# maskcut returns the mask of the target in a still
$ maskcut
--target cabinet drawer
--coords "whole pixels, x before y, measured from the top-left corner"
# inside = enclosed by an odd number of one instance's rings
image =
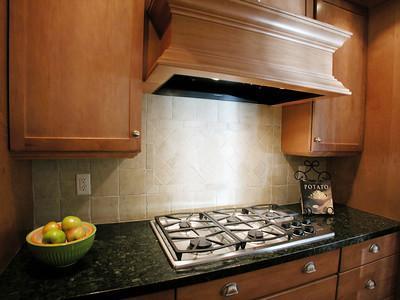
[[[384,299],[392,297],[395,294],[397,286],[397,278],[399,258],[398,253],[355,269],[339,274],[338,299],[361,299],[365,300],[370,299]]]
[[[318,300],[322,299],[327,300],[334,300],[336,296],[336,292],[337,276],[333,276],[331,277],[307,284],[297,288],[292,289],[288,291],[271,296],[266,298],[262,298],[262,300],[288,300],[297,299]]]
[[[177,289],[177,300],[190,299],[227,299],[224,295],[231,294],[228,298],[237,299],[252,299],[270,295],[307,283],[335,274],[338,270],[339,254],[339,250],[335,250],[330,252],[290,262],[259,270],[212,281],[193,285]],[[315,271],[306,273],[304,268],[311,263],[315,265]]]
[[[400,235],[398,233],[394,233],[389,235],[369,240],[362,243],[349,246],[342,249],[341,262],[340,271],[342,272],[371,262],[379,259],[385,257],[392,255],[399,252],[399,239]]]

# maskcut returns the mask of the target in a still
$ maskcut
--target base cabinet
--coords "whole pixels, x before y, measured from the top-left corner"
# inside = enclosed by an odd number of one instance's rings
[[[288,299],[286,294],[273,296],[278,293],[290,291],[294,295],[307,295],[310,291],[304,286],[304,290],[296,288],[315,281],[331,276],[336,277],[339,261],[339,250],[333,251],[309,257],[259,270],[225,278],[184,287],[177,289],[176,300],[213,299],[255,299],[272,296],[278,299]],[[316,283],[316,284],[322,294],[321,286]],[[316,297],[319,293],[315,294],[310,293]],[[325,299],[335,299],[327,297]],[[331,293],[325,294],[329,296]]]
[[[398,283],[397,278],[397,267],[399,263],[399,256],[397,254],[379,260],[343,273],[339,274],[338,295],[338,299],[361,299],[365,300],[374,299],[386,299],[392,297],[394,297]]]
[[[277,294],[270,296],[266,298],[260,298],[263,300],[294,300],[292,299],[301,300],[322,300],[320,299],[329,300],[334,300],[336,296],[337,275],[336,275],[312,283]]]

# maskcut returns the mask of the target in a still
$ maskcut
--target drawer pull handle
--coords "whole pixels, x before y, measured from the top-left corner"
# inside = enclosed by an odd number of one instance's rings
[[[379,252],[380,250],[380,248],[378,244],[372,244],[369,249],[369,252],[374,253],[374,254]]]
[[[304,266],[303,271],[304,273],[309,274],[316,272],[317,270],[314,262],[309,262]]]
[[[228,283],[222,288],[221,293],[222,291],[222,296],[227,297],[233,296],[239,294],[239,288],[237,284],[238,283],[232,282],[230,283]]]
[[[375,289],[376,285],[376,282],[373,280],[368,280],[365,285],[365,288],[370,290]]]

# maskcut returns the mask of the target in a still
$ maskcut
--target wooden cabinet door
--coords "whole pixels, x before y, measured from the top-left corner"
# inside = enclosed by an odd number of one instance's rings
[[[337,298],[341,300],[354,299],[361,299],[365,300],[372,299],[386,299],[392,297],[396,293],[396,289],[398,286],[398,271],[399,257],[397,254],[365,265],[340,274],[339,275],[338,293]]]
[[[331,1],[317,0],[315,15],[317,20],[323,22],[333,25],[345,30],[352,32],[353,35],[334,55],[333,75],[352,91],[352,96],[331,97],[325,100],[313,102],[313,110],[311,152],[326,151],[339,152],[360,151],[362,150],[365,107],[366,63],[367,37],[367,17],[357,13],[335,5],[335,1]]]
[[[140,150],[140,139],[132,138],[133,130],[140,130],[141,99],[142,93],[142,72],[144,0],[34,0],[12,0],[10,4],[10,74],[10,139],[12,151],[37,153],[78,152],[88,151],[99,152],[134,152]]]

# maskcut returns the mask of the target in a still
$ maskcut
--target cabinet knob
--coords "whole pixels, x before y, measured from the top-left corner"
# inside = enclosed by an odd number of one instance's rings
[[[305,265],[303,269],[303,272],[307,274],[310,274],[316,272],[317,270],[314,262],[311,261],[306,264]]]
[[[139,138],[141,134],[139,130],[134,130],[131,132],[131,136],[135,138]]]
[[[377,244],[372,244],[369,249],[369,252],[374,253],[374,254],[379,252],[380,250],[380,246]]]
[[[227,297],[228,297],[239,294],[239,288],[237,284],[238,283],[232,282],[231,283],[227,283],[222,289],[221,292],[222,296]]]
[[[314,142],[317,143],[321,143],[322,142],[322,138],[320,137],[314,137]]]
[[[368,280],[365,285],[365,288],[370,290],[375,289],[376,285],[376,282],[373,280]]]

